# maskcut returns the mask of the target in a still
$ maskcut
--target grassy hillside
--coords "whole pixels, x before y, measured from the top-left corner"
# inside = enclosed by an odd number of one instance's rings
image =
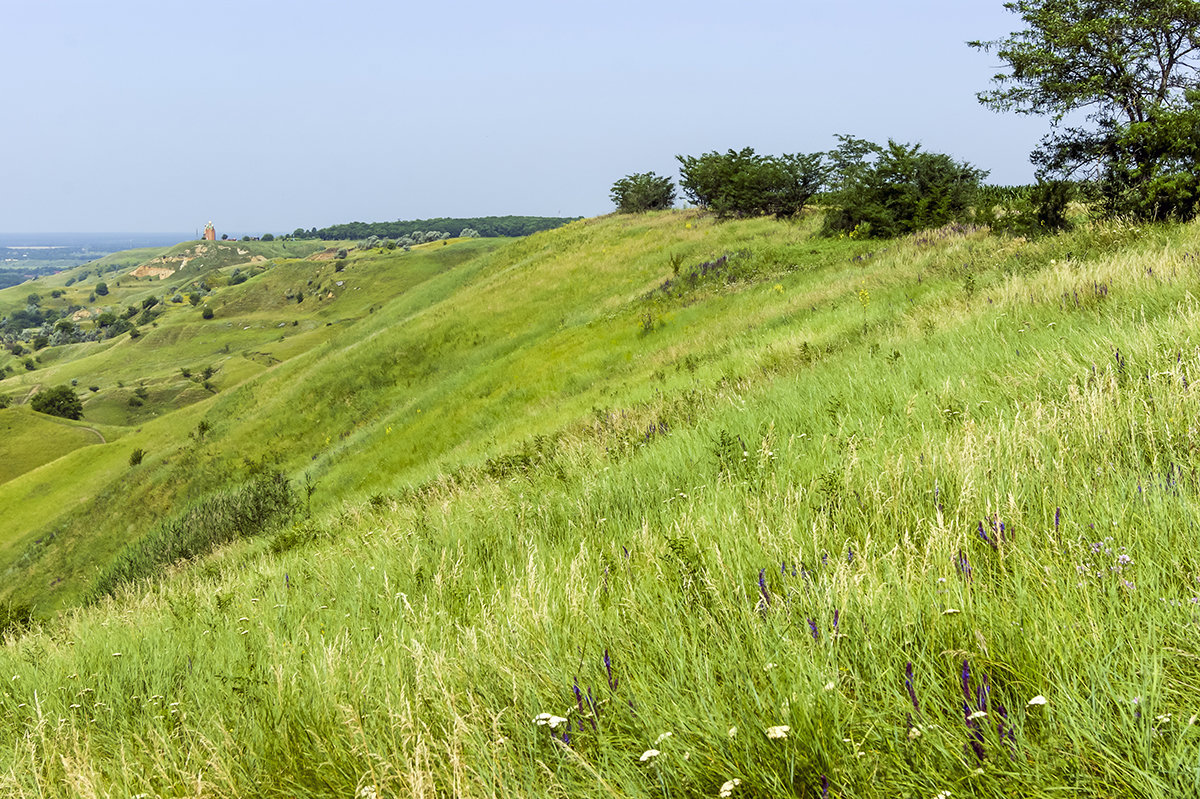
[[[107,370],[152,354],[150,376],[187,363],[216,365],[211,394],[0,485],[0,514],[16,532],[0,542],[8,598],[46,611],[75,603],[121,546],[215,490],[277,467],[313,491],[293,520],[28,629],[12,624],[0,660],[0,788],[15,796],[97,795],[332,796],[937,796],[1182,796],[1200,791],[1194,686],[1200,678],[1200,557],[1196,549],[1198,318],[1200,227],[1099,225],[1035,242],[994,237],[984,230],[948,229],[881,243],[814,238],[818,222],[713,221],[691,212],[585,220],[528,239],[355,255],[340,274],[321,262],[285,262],[213,295],[214,320],[167,316],[139,339],[96,349]],[[139,467],[127,465],[132,446],[148,451]]]

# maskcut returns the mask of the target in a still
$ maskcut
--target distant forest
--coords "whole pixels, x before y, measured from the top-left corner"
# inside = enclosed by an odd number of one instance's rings
[[[359,240],[374,236],[379,238],[396,239],[416,233],[433,230],[449,232],[453,236],[458,236],[464,228],[474,229],[481,237],[522,237],[536,232],[557,228],[581,217],[564,218],[521,216],[503,216],[476,218],[440,218],[374,223],[352,222],[307,231],[299,230],[294,234],[294,238],[318,238],[324,240]]]

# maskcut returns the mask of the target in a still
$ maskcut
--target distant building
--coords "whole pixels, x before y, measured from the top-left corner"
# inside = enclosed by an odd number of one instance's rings
[[[213,224],[210,220],[206,225],[203,238],[208,241],[216,241],[216,236],[215,229]]]

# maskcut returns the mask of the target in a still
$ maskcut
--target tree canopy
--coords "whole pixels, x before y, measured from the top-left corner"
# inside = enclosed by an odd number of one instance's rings
[[[636,213],[654,210],[663,210],[671,208],[674,204],[676,195],[674,182],[670,178],[658,176],[653,171],[645,173],[635,173],[624,177],[615,182],[611,190],[610,196],[619,213]]]
[[[34,395],[30,403],[33,410],[43,413],[69,419],[77,420],[82,417],[83,409],[81,401],[69,385],[62,385],[40,391]]]
[[[1193,98],[1200,61],[1200,4],[1192,0],[1018,0],[1004,4],[1026,27],[997,41],[968,43],[974,47],[998,56],[1006,68],[993,78],[994,87],[977,95],[981,103],[995,110],[1050,116],[1053,128],[1032,156],[1040,176],[1087,178],[1107,211],[1152,218],[1193,214],[1195,203],[1177,194],[1194,191],[1195,155],[1180,138],[1192,128],[1198,105]],[[1153,184],[1158,186],[1153,204],[1140,201],[1145,189]],[[1063,125],[1069,116],[1084,113],[1084,124]]]

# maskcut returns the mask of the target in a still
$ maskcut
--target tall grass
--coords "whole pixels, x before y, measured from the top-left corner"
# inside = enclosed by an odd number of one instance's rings
[[[734,796],[1184,796],[1197,794],[1200,558],[1195,546],[1198,348],[1194,227],[1163,227],[1089,249],[1114,233],[1099,228],[1025,245],[977,233],[887,242],[888,252],[761,272],[757,280],[706,288],[663,308],[669,322],[643,337],[637,322],[653,280],[641,281],[593,347],[606,350],[621,326],[651,387],[627,388],[553,427],[442,465],[275,536],[243,540],[161,580],[126,584],[95,606],[7,637],[0,662],[0,788],[12,796],[718,796],[725,787]],[[641,232],[575,224],[559,233],[616,249]],[[1108,289],[1077,305],[1073,292],[1104,282]],[[516,269],[534,243],[523,242],[503,271]],[[448,412],[427,431],[462,418]]]

